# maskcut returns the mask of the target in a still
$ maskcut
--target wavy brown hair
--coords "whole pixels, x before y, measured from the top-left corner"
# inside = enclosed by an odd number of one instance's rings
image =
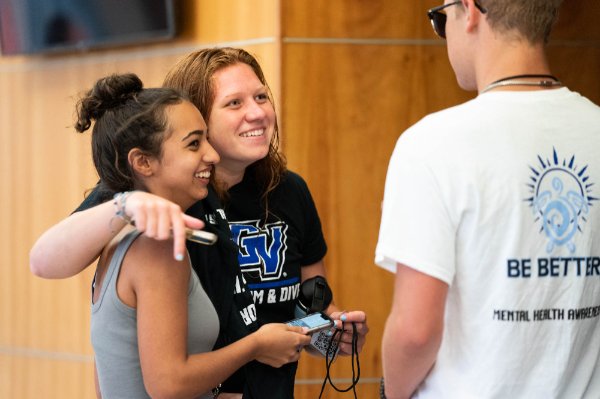
[[[271,105],[275,108],[272,94],[261,67],[255,57],[243,49],[226,47],[204,49],[189,54],[177,62],[166,75],[163,86],[173,88],[186,94],[194,105],[198,108],[208,125],[215,96],[215,85],[213,77],[216,72],[226,67],[241,63],[246,64],[251,67],[261,83],[265,86]],[[277,120],[275,120],[274,133],[272,137],[267,156],[251,165],[246,169],[245,173],[251,173],[261,188],[261,199],[268,213],[268,195],[279,183],[286,168],[286,160],[279,150],[279,134]],[[213,180],[212,183],[222,200],[227,200],[227,188],[222,184]]]

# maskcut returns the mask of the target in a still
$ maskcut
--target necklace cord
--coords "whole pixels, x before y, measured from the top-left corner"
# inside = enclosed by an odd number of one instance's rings
[[[493,89],[497,87],[510,86],[518,86],[516,85],[525,86],[537,86],[547,88],[557,86],[562,86],[562,82],[559,81],[558,78],[552,75],[542,74],[525,74],[521,75],[516,75],[503,78],[495,81],[487,85],[479,94],[482,94]],[[514,79],[524,79],[527,78],[538,78],[543,79],[536,82],[527,81]]]
[[[551,79],[557,82],[559,82],[559,80],[556,76],[547,74],[523,74],[519,75],[515,75],[502,78],[490,83],[490,85],[493,85],[502,82],[515,79],[534,78],[546,78]]]

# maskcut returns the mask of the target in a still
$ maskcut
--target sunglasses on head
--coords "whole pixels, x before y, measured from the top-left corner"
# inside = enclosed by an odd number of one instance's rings
[[[463,2],[459,0],[433,8],[428,10],[427,14],[431,22],[433,28],[436,34],[442,38],[446,39],[446,30],[445,32],[447,18],[446,14],[441,11],[446,8],[455,5],[462,3]],[[474,2],[475,5],[480,12],[484,14],[488,11],[476,2]]]

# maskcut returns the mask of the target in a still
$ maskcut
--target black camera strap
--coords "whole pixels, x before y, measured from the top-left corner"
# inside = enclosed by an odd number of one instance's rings
[[[327,382],[338,392],[347,392],[353,390],[354,398],[357,399],[356,388],[360,378],[360,367],[358,351],[358,334],[355,323],[351,323],[352,327],[352,350],[351,354],[352,368],[352,378],[351,385],[346,388],[338,388],[333,382],[331,378],[330,371],[331,365],[337,355],[337,351],[333,351],[333,355],[329,356],[332,352],[334,339],[335,340],[337,336],[337,346],[339,349],[344,329],[344,322],[342,322],[342,329],[335,329],[327,348],[325,359],[326,369],[326,375],[318,398],[321,399]]]

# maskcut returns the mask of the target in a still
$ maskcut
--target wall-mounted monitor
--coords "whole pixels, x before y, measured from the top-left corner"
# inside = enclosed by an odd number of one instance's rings
[[[173,0],[0,0],[0,43],[2,55],[48,53],[66,52],[161,41],[174,38],[176,33],[176,21]]]

